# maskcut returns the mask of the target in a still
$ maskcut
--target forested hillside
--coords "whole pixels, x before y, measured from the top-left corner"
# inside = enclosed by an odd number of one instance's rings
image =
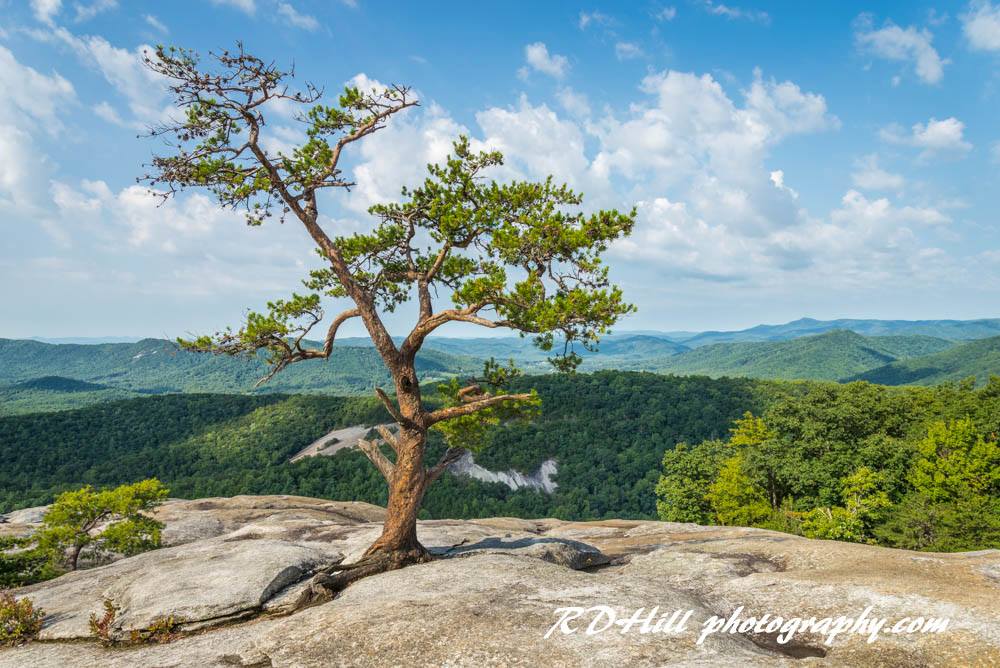
[[[385,484],[365,457],[354,450],[288,464],[289,456],[334,427],[387,421],[381,407],[373,399],[274,395],[255,396],[177,395],[132,399],[66,412],[0,418],[0,510],[48,502],[56,492],[86,484],[111,485],[157,476],[178,496],[189,497],[251,493],[284,493],[385,503]],[[537,388],[543,400],[542,416],[532,424],[509,424],[495,431],[476,461],[489,468],[531,471],[550,456],[558,461],[557,491],[553,496],[446,476],[430,490],[425,509],[434,517],[466,517],[492,515],[587,517],[654,517],[654,487],[663,453],[677,443],[723,436],[733,420],[747,410],[761,410],[780,394],[800,391],[798,386],[743,380],[668,377],[645,373],[600,372],[592,374],[525,378],[521,383]],[[430,457],[438,456],[441,446],[436,443]]]
[[[981,385],[986,383],[991,375],[1000,375],[1000,336],[987,339],[973,341],[933,354],[901,360],[886,365],[860,374],[856,378],[875,383],[893,385],[909,384],[930,385],[951,381],[958,381],[968,378],[976,378],[977,383]]]
[[[30,386],[30,382],[50,375],[140,394],[156,394],[174,392],[244,392],[253,390],[255,382],[267,372],[263,360],[206,355],[183,351],[174,343],[157,339],[146,339],[132,344],[56,345],[24,340],[0,339],[0,385],[6,392],[39,390]],[[389,377],[379,356],[371,346],[345,346],[336,348],[330,360],[309,361],[293,366],[259,389],[266,392],[321,392],[335,394],[369,394],[374,386],[388,384]],[[481,363],[466,357],[430,350],[417,357],[418,370],[424,380],[443,378],[455,373],[470,372],[481,368]]]

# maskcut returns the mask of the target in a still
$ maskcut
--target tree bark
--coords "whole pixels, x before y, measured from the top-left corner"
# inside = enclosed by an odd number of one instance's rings
[[[402,430],[397,440],[398,446],[397,459],[389,486],[389,492],[386,518],[381,536],[366,550],[365,557],[396,552],[419,557],[428,555],[417,539],[416,528],[417,517],[428,482],[423,461],[426,434],[418,429]]]
[[[70,552],[69,558],[69,562],[70,570],[74,571],[78,569],[78,563],[79,559],[83,546],[82,544],[77,544],[73,546]]]

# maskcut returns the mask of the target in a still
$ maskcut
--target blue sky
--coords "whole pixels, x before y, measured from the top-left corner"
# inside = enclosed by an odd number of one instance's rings
[[[634,237],[609,251],[612,274],[640,310],[619,329],[707,330],[810,317],[959,318],[1000,317],[1000,234],[997,223],[1000,152],[1000,2],[786,2],[682,0],[652,3],[401,3],[323,0],[211,0],[173,3],[105,0],[0,0],[0,183],[2,336],[172,336],[237,324],[244,310],[294,291],[315,261],[303,230],[290,224],[249,229],[202,194],[187,193],[161,208],[135,181],[157,144],[136,137],[142,128],[173,113],[162,83],[141,66],[138,55],[151,44],[169,43],[205,51],[244,42],[250,51],[296,67],[297,76],[335,91],[349,81],[371,86],[400,82],[414,87],[423,105],[355,151],[349,164],[359,187],[324,201],[326,220],[335,234],[366,227],[368,204],[395,197],[400,186],[420,178],[426,163],[440,160],[458,132],[504,152],[509,161],[496,178],[542,178],[550,173],[585,193],[588,207],[639,207]],[[273,148],[291,145],[302,135],[294,120],[277,108],[270,123]],[[405,331],[406,311],[392,320],[394,331]]]

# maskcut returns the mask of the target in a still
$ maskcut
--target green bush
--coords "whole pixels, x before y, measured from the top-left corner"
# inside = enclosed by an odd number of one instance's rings
[[[35,608],[33,602],[26,598],[16,599],[11,592],[0,592],[0,646],[13,646],[27,642],[37,636],[42,626],[43,610]]]
[[[65,561],[70,570],[76,570],[82,552],[86,549],[92,558],[114,553],[130,555],[159,547],[162,523],[145,514],[166,500],[168,490],[155,478],[111,489],[95,490],[89,485],[81,489],[59,495],[42,519],[42,527],[35,536],[39,549],[51,555],[54,561]]]

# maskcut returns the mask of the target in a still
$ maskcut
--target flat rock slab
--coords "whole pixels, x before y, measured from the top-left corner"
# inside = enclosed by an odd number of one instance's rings
[[[280,617],[268,612],[289,612],[306,576],[324,562],[356,559],[381,531],[382,509],[364,504],[340,504],[297,497],[240,497],[172,503],[164,517],[168,527],[182,525],[223,533],[189,542],[20,590],[49,612],[42,641],[0,652],[0,666],[98,666],[105,668],[141,666],[267,666],[272,667],[437,665],[460,666],[810,666],[1000,666],[1000,550],[952,554],[920,553],[839,542],[811,540],[765,530],[642,521],[569,522],[504,518],[425,521],[418,525],[419,540],[443,559],[360,580],[331,602]],[[951,622],[945,633],[920,635],[883,634],[871,644],[862,636],[841,635],[831,647],[816,633],[800,633],[790,644],[778,646],[773,637],[751,633],[716,633],[697,645],[702,623],[713,615],[728,616],[741,607],[743,619],[767,614],[801,618],[857,615],[871,605],[873,615],[895,622],[904,617],[947,617]],[[544,638],[558,607],[608,605],[624,616],[640,608],[694,611],[686,632],[676,635],[609,632]],[[120,628],[143,628],[160,616],[185,614],[189,627],[231,621],[162,645],[106,649],[94,642],[58,642],[88,636],[87,620],[107,596],[122,606]],[[252,620],[240,615],[266,611]]]
[[[149,628],[155,621],[171,617],[181,628],[210,625],[259,610],[267,601],[283,589],[307,577],[319,568],[339,562],[343,558],[339,552],[322,545],[308,545],[268,539],[233,540],[212,539],[181,546],[152,551],[102,567],[70,573],[57,579],[18,590],[16,594],[29,596],[46,614],[40,640],[61,640],[91,638],[89,619],[92,613],[103,614],[103,600],[110,600],[118,610],[113,627],[115,634],[127,637],[129,631]]]

